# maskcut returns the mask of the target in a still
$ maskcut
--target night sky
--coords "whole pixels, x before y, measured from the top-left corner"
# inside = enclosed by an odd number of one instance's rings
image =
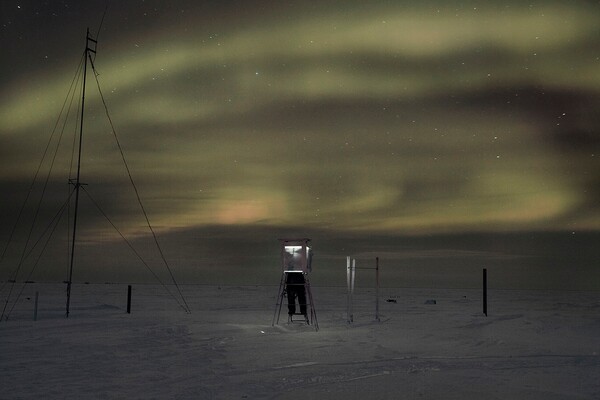
[[[316,269],[321,268],[324,282],[338,282],[337,269],[344,273],[346,254],[369,261],[380,255],[396,285],[471,285],[480,267],[495,267],[505,286],[599,288],[600,173],[600,1],[345,1],[341,2],[195,1],[110,1],[98,33],[107,1],[3,1],[0,5],[0,144],[0,232],[3,250],[70,85],[85,45],[86,27],[99,39],[95,64],[106,102],[148,213],[182,280],[195,282],[244,281],[226,276],[238,266],[253,266],[257,271],[247,282],[277,282],[277,237],[313,237]],[[89,75],[82,181],[123,232],[136,235],[143,231],[143,221],[124,172],[93,79]],[[97,254],[106,254],[111,228],[93,208],[82,206],[85,219],[82,239]],[[71,149],[59,150],[49,192],[50,202],[40,215],[51,216],[66,193]],[[78,276],[79,280],[112,280],[98,271],[98,258]],[[122,279],[133,279],[116,260],[102,271],[118,271]],[[56,274],[57,266],[39,267],[40,276]],[[3,262],[0,279],[5,279],[15,267]],[[72,143],[74,128],[69,123],[63,143]]]

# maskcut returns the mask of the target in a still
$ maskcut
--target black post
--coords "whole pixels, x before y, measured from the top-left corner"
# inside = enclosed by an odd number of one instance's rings
[[[488,315],[487,310],[487,270],[485,267],[483,270],[483,312],[486,316]]]
[[[127,313],[130,314],[131,312],[131,302],[132,286],[128,284],[127,304]]]
[[[376,304],[375,319],[380,322],[379,311],[379,291],[380,287],[379,274],[379,257],[376,257],[376,265],[375,269],[376,275]]]
[[[33,320],[36,321],[37,321],[38,310],[39,292],[40,291],[36,291],[35,296],[34,314],[34,316]]]

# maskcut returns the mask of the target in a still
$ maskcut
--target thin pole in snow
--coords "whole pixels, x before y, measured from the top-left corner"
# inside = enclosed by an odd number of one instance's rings
[[[351,263],[351,257],[347,255],[347,317],[348,323],[353,323],[353,297],[355,277],[356,264],[356,260],[353,258]]]
[[[380,287],[379,274],[379,259],[380,258],[376,257],[376,265],[375,269],[376,275],[376,293],[375,314],[375,319],[380,322],[379,309],[379,291]]]
[[[485,267],[483,270],[483,313],[487,316],[488,316],[487,307],[487,270]]]
[[[351,260],[350,256],[347,256],[347,319],[348,323],[351,323],[351,304],[352,300],[351,295]]]
[[[356,260],[354,258],[352,261],[351,274],[351,295],[350,322],[353,322],[353,298],[355,282],[355,280]]]
[[[127,313],[130,314],[131,312],[131,304],[132,290],[132,286],[128,284],[127,304]]]
[[[34,311],[34,315],[33,320],[36,321],[37,321],[38,308],[39,292],[40,291],[36,291],[35,296]]]

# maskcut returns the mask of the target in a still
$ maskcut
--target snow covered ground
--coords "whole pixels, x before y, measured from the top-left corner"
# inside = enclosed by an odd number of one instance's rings
[[[457,290],[384,288],[381,293],[381,322],[375,321],[373,292],[360,288],[354,302],[354,324],[347,324],[345,288],[313,287],[320,331],[301,324],[288,324],[284,308],[280,325],[271,326],[277,292],[275,286],[181,286],[193,313],[187,315],[160,286],[133,285],[132,314],[126,314],[127,285],[74,285],[70,319],[64,319],[64,285],[30,284],[7,320],[0,323],[0,399],[366,399],[600,399],[600,292],[489,291],[489,317],[482,315],[480,290]],[[40,292],[38,320],[33,322],[34,292]]]

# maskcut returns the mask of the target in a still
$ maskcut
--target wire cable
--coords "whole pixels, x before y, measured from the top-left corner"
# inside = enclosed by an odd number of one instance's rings
[[[127,245],[137,257],[150,272],[154,277],[168,293],[172,296],[179,306],[184,308],[177,297],[173,294],[171,292],[164,282],[160,278],[152,269],[149,265],[136,250],[131,243],[116,226],[91,195],[87,189],[82,186],[81,188],[88,197],[92,203],[109,223],[124,241]]]
[[[5,320],[7,321],[19,300],[27,284],[30,280],[40,261],[56,229],[65,210],[66,210],[72,196],[76,189],[73,189],[66,200],[52,219],[48,226],[36,242],[25,258],[29,257],[37,245],[46,234],[49,230],[50,231],[44,244],[34,264],[15,299],[12,306],[6,315]],[[0,318],[1,322],[6,306],[6,304]],[[8,305],[8,298],[6,303]]]
[[[123,150],[117,135],[104,97],[100,85],[98,78],[98,73],[93,62],[90,57],[91,65],[94,72],[94,75],[105,112],[111,128],[112,133],[114,137],[128,176],[135,193],[138,203],[145,218],[148,227],[152,235],[155,244],[162,260],[169,273],[170,276],[183,302],[184,306],[182,306],[187,313],[191,311],[185,299],[169,265],[165,257],[155,232],[149,220],[149,218],[142,201],[138,190],[125,157]]]
[[[82,57],[76,71],[60,111],[50,135],[42,156],[30,185],[25,199],[17,215],[16,221],[10,233],[9,238],[0,258],[0,263],[2,262],[19,224],[25,208],[29,200],[52,142],[66,107],[69,97],[71,97],[70,107],[72,103],[72,99],[74,95],[74,86],[78,80],[79,73],[85,59]],[[13,281],[8,296],[10,299],[14,284],[18,276],[22,263],[24,255],[26,252],[34,228],[45,191],[50,174],[49,172],[46,179],[46,184],[40,200],[37,207],[21,257],[21,260],[15,270],[10,274],[12,278],[8,281]],[[60,135],[61,139],[64,131],[64,124]],[[1,292],[8,282],[7,281],[0,289]],[[56,151],[53,159],[53,161],[56,157]]]

